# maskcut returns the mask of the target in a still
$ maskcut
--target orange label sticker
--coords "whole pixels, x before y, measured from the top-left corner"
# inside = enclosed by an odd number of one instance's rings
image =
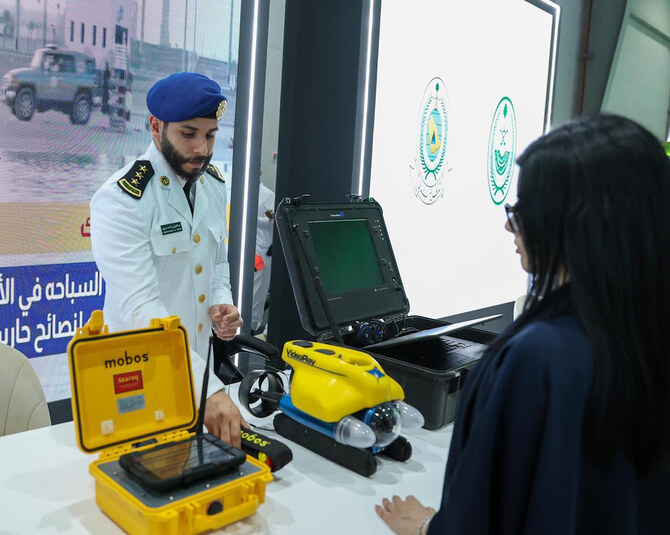
[[[114,375],[114,385],[116,394],[137,390],[141,390],[143,388],[142,371],[137,371]]]

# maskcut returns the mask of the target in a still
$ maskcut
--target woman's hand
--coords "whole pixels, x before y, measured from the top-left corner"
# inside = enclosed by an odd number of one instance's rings
[[[427,520],[435,514],[436,510],[430,507],[425,507],[412,495],[407,496],[406,500],[401,499],[398,495],[394,495],[391,500],[386,498],[382,500],[382,504],[375,506],[375,510],[385,523],[390,527],[392,531],[398,535],[418,535],[420,528],[424,534],[428,524]]]

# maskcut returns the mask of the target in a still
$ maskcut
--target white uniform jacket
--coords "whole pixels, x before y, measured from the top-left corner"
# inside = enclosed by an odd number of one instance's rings
[[[227,198],[225,184],[205,172],[196,184],[195,202],[193,216],[181,185],[172,169],[152,142],[145,154],[110,177],[94,195],[91,204],[91,235],[93,256],[106,283],[104,310],[105,319],[111,331],[134,329],[148,327],[150,320],[177,314],[188,331],[197,400],[199,399],[211,325],[207,310],[214,304],[232,304],[226,242],[227,235],[226,220]],[[128,176],[127,188],[140,196],[136,197],[121,188],[117,182],[132,169],[146,182],[143,191],[133,189],[133,184],[141,183]],[[222,383],[210,373],[208,396],[222,388]],[[141,161],[149,161],[154,174],[146,181],[151,169]]]

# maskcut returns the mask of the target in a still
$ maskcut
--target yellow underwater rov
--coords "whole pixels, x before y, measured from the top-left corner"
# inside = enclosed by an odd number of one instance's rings
[[[423,426],[425,420],[418,410],[404,402],[404,390],[395,380],[387,375],[376,360],[368,353],[350,348],[315,342],[297,340],[288,342],[284,346],[282,357],[293,369],[290,392],[286,393],[280,376],[272,371],[258,370],[247,373],[240,386],[239,393],[240,400],[255,416],[266,417],[277,410],[282,412],[274,417],[274,427],[279,434],[339,464],[365,476],[372,476],[377,470],[376,455],[381,454],[400,461],[405,461],[411,457],[411,444],[400,434],[401,430],[417,429]]]

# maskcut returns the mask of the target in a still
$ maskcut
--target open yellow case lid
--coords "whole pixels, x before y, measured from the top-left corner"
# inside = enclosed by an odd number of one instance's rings
[[[72,390],[72,405],[78,445],[81,450],[90,453],[129,442],[140,441],[156,435],[193,426],[197,418],[197,412],[191,367],[187,332],[176,316],[152,320],[149,328],[109,333],[101,311],[97,309],[68,345],[69,365]]]

